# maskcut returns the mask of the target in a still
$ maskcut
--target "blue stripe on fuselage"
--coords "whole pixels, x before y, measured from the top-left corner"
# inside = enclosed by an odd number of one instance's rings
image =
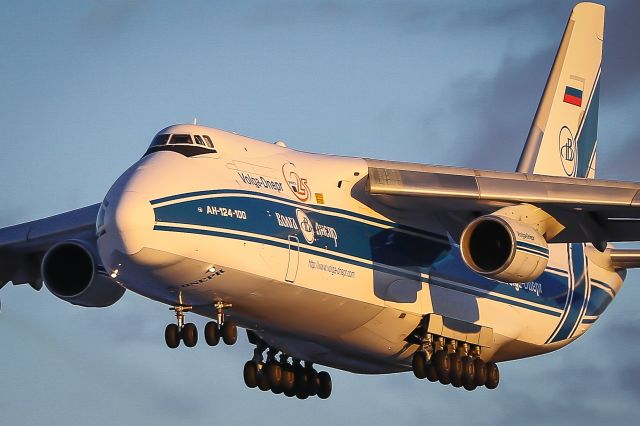
[[[550,342],[555,342],[569,338],[579,321],[587,295],[587,286],[585,262],[584,247],[581,243],[571,244],[571,271],[573,278],[573,295],[565,316],[561,321],[560,328]]]
[[[446,238],[436,233],[402,227],[397,224],[342,210],[300,205],[287,199],[242,191],[216,191],[214,197],[211,190],[154,200],[155,205],[170,201],[176,202],[155,207],[156,221],[165,223],[156,226],[156,230],[193,233],[254,241],[287,249],[289,235],[296,235],[302,244],[305,240],[295,214],[297,209],[301,209],[312,222],[335,229],[335,239],[323,234],[307,245],[301,244],[300,251],[412,279],[418,278],[423,274],[430,274],[434,283],[440,286],[445,281],[463,284],[454,289],[490,299],[498,299],[502,302],[524,307],[555,316],[561,315],[550,309],[564,309],[568,291],[568,278],[558,274],[564,271],[551,268],[543,273],[536,281],[526,286],[509,284],[478,275],[465,265],[457,249],[453,249]],[[207,214],[207,207],[211,209],[223,207],[230,211],[240,210],[246,213],[246,219],[219,214]],[[179,201],[187,197],[202,196],[203,198]],[[358,257],[366,262],[349,259],[344,256]],[[233,231],[247,233],[251,236],[239,235]],[[198,229],[193,226],[217,229]],[[183,226],[171,226],[172,222]]]

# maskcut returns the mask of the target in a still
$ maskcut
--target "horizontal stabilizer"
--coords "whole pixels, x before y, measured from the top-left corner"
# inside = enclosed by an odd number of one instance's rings
[[[620,249],[609,249],[608,253],[610,257],[612,266],[616,269],[621,269],[640,268],[640,250]]]

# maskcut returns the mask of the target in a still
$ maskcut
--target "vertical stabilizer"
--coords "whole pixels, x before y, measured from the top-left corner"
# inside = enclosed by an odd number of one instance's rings
[[[586,177],[591,178],[595,177],[600,70],[601,69],[605,6],[592,3],[580,3],[574,7],[568,22],[517,168],[517,172],[557,176]]]

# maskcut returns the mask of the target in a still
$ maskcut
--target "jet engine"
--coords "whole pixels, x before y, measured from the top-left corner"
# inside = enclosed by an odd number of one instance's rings
[[[46,252],[41,265],[41,273],[46,287],[57,297],[72,304],[89,307],[104,307],[112,305],[120,299],[124,293],[125,289],[112,279],[106,272],[100,264],[95,249],[91,248],[91,243],[81,240],[75,239],[65,241],[55,245]]]
[[[539,277],[547,266],[549,254],[548,246],[545,238],[530,225],[502,215],[492,214],[477,218],[468,225],[463,232],[460,243],[461,254],[466,265],[476,272],[494,279],[506,282],[525,282],[532,281]]]

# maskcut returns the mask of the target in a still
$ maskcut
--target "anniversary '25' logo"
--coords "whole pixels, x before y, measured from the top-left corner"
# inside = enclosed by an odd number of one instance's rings
[[[311,191],[307,182],[307,179],[299,176],[293,163],[289,162],[284,164],[282,168],[283,176],[286,182],[290,189],[296,197],[301,201],[305,202],[310,199]]]

